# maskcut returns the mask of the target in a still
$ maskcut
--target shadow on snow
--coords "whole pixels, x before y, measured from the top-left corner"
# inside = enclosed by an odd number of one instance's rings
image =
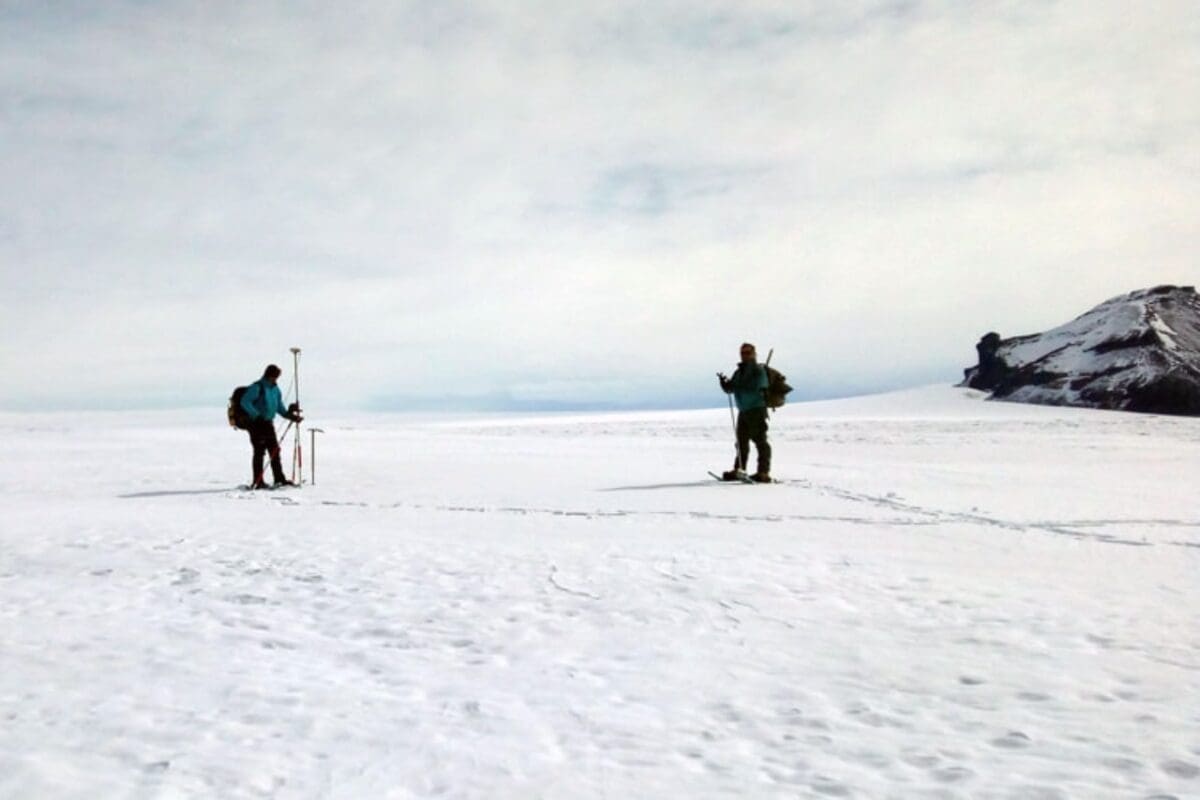
[[[669,483],[642,485],[621,486],[598,489],[597,491],[605,492],[628,491],[657,490],[666,489],[687,488],[716,485],[719,482],[712,480],[684,483]]]
[[[121,499],[136,499],[160,497],[173,496],[181,496],[215,494],[223,494],[231,491],[230,486],[225,488],[201,490],[171,490],[151,491],[122,494],[116,496]]]

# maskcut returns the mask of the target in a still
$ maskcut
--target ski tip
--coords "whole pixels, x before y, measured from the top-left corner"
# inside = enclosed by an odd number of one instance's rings
[[[728,479],[712,471],[708,471],[708,475],[717,481],[724,483],[739,483],[752,484],[757,483],[749,476],[744,474],[732,479]]]

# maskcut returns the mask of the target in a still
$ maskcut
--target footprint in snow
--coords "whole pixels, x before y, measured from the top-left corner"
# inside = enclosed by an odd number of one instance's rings
[[[821,795],[835,797],[847,797],[851,796],[851,792],[850,788],[839,782],[824,778],[819,777],[809,786],[813,791]]]
[[[282,640],[271,639],[268,639],[261,641],[261,648],[269,650],[285,650],[290,651],[298,649],[296,645]]]
[[[245,605],[259,605],[267,603],[267,598],[261,596],[249,594],[237,594],[226,597],[226,600],[233,603]]]
[[[1012,731],[1003,736],[992,740],[991,744],[996,747],[1007,749],[1022,749],[1028,747],[1031,741],[1029,737],[1023,733],[1018,731]]]
[[[1119,757],[1110,757],[1102,760],[1102,763],[1109,768],[1122,773],[1130,774],[1141,771],[1144,767],[1142,763],[1134,759]]]
[[[173,580],[171,585],[179,586],[194,583],[199,577],[200,573],[193,569],[187,567],[178,569],[177,577]]]
[[[928,769],[935,767],[940,763],[941,759],[938,755],[932,754],[912,753],[900,757],[903,762],[914,767]]]
[[[1200,778],[1200,766],[1184,761],[1177,759],[1173,759],[1164,762],[1160,765],[1162,770],[1173,777],[1189,780]]]
[[[942,783],[956,783],[964,781],[974,777],[975,772],[968,768],[960,766],[952,766],[937,769],[933,771],[933,777],[938,781]]]
[[[1060,790],[1051,787],[1031,785],[1023,785],[1017,787],[1011,796],[1023,800],[1068,800],[1068,796]]]

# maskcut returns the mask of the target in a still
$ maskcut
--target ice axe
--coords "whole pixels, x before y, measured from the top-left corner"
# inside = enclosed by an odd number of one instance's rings
[[[324,433],[323,429],[314,427],[310,427],[310,483],[315,486],[315,466],[316,460],[315,439],[316,433]]]

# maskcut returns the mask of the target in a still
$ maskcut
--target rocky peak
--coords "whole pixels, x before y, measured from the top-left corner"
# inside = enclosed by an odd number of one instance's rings
[[[995,332],[986,334],[977,345],[978,365],[965,371],[964,385],[992,392],[994,398],[1023,402],[1173,414],[1200,415],[1200,297],[1192,286],[1159,286],[1112,298],[1063,326],[1042,333],[1005,339]]]

